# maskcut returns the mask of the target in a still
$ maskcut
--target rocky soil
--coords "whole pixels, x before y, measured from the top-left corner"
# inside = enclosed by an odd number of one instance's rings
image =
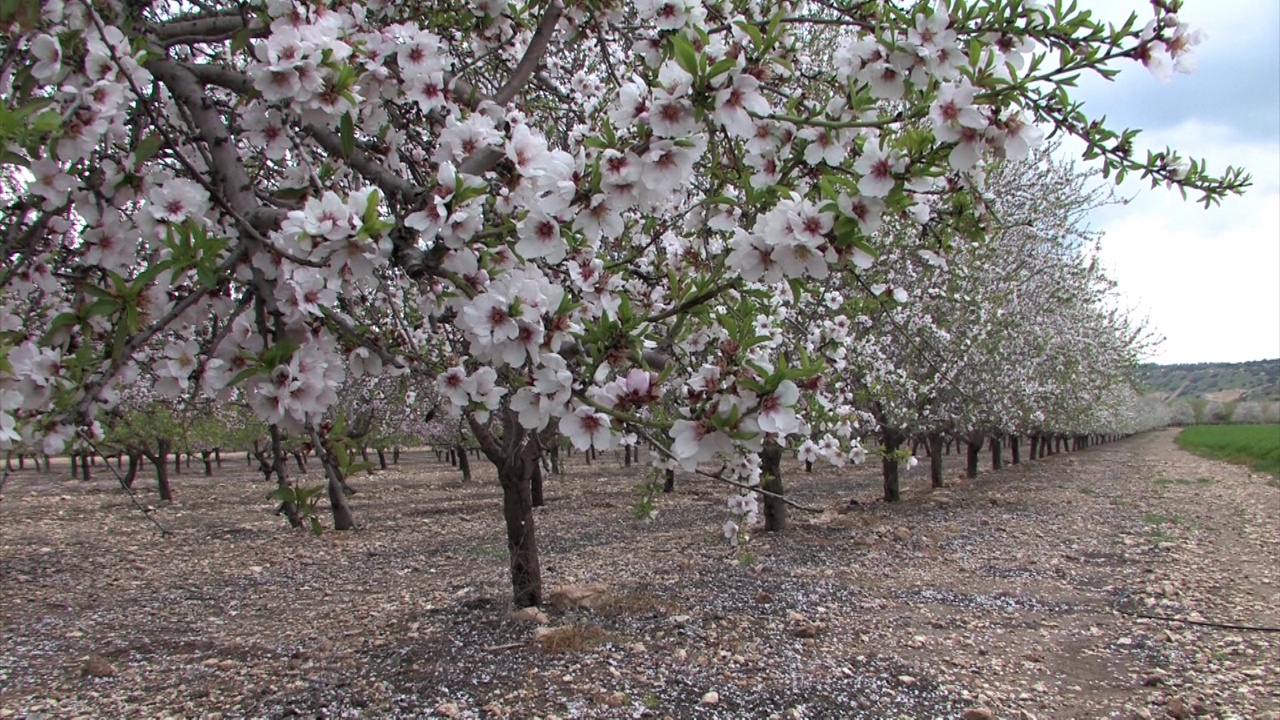
[[[470,485],[428,452],[408,453],[398,467],[353,481],[359,530],[318,536],[289,531],[266,498],[269,488],[237,460],[207,479],[192,471],[174,478],[178,502],[165,506],[146,488],[138,499],[155,510],[144,516],[100,466],[92,483],[26,469],[10,476],[0,503],[0,718],[505,718],[1246,718],[1280,718],[1280,484],[1275,479],[1181,452],[1169,430],[961,480],[957,458],[947,490],[930,491],[923,473],[912,471],[901,504],[878,503],[875,470],[784,471],[792,498],[824,512],[792,511],[793,529],[779,537],[756,533],[745,551],[729,550],[719,534],[725,488],[684,476],[653,522],[633,518],[642,472],[611,456],[548,481],[548,505],[537,512],[546,586],[569,586],[528,619],[511,616],[499,495],[491,470],[480,463]]]

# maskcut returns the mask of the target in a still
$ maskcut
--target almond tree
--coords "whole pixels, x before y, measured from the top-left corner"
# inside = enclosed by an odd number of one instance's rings
[[[858,3],[663,0],[316,4],[271,0],[222,8],[193,3],[65,0],[4,5],[2,118],[5,269],[0,270],[0,443],[19,440],[55,451],[93,424],[140,368],[219,397],[232,388],[273,431],[312,439],[332,483],[341,482],[342,458],[323,425],[349,367],[377,356],[384,370],[458,380],[445,395],[500,471],[517,606],[541,601],[530,487],[542,430],[554,426],[579,447],[612,448],[623,430],[643,430],[686,467],[721,456],[729,469],[718,479],[750,487],[759,479],[754,455],[794,402],[787,383],[816,375],[821,363],[768,358],[754,320],[780,295],[796,303],[837,277],[856,275],[859,256],[873,242],[862,209],[923,224],[918,198],[966,195],[992,156],[1024,157],[1048,128],[1079,137],[1105,172],[1176,184],[1212,202],[1248,184],[1236,169],[1217,177],[1171,150],[1136,159],[1130,133],[1088,119],[1068,93],[1075,76],[1141,61],[1157,71],[1186,64],[1198,37],[1176,18],[1177,2],[1156,3],[1150,22],[1104,27],[1076,9],[1018,0]],[[636,369],[682,398],[674,412],[639,413],[603,401]],[[813,27],[838,28],[834,55],[805,44]]]

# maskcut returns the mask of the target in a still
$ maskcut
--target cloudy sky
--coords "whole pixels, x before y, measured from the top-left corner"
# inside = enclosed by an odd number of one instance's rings
[[[1191,75],[1176,74],[1170,83],[1162,83],[1136,62],[1113,82],[1083,81],[1077,94],[1090,118],[1105,115],[1112,126],[1143,128],[1138,150],[1174,148],[1186,156],[1206,159],[1210,171],[1221,171],[1229,165],[1245,166],[1255,182],[1243,197],[1233,197],[1210,209],[1163,188],[1154,189],[1134,178],[1119,187],[1121,194],[1132,199],[1127,205],[1098,210],[1092,218],[1094,228],[1103,233],[1102,261],[1119,284],[1123,302],[1166,339],[1150,360],[1163,363],[1241,361],[1280,357],[1280,3],[1275,0],[1186,0],[1181,17],[1194,27],[1206,30],[1209,38],[1195,49],[1199,68]],[[1147,0],[1087,0],[1083,4],[1104,19],[1119,21],[1136,11],[1144,22],[1152,16]]]

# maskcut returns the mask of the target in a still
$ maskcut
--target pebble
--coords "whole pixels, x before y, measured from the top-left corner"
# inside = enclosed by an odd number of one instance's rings
[[[709,691],[703,695],[700,702],[704,705],[715,705],[719,703],[720,697],[717,691]]]
[[[1165,709],[1167,715],[1175,720],[1185,720],[1193,715],[1191,708],[1180,698],[1173,698],[1168,703]]]

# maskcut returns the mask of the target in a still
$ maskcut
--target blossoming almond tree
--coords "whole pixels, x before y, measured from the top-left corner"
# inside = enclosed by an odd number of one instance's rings
[[[537,604],[541,593],[529,488],[543,430],[554,427],[580,447],[610,447],[625,430],[642,429],[686,466],[724,455],[727,481],[751,485],[759,465],[736,460],[797,431],[791,384],[822,370],[815,360],[770,358],[755,320],[766,303],[809,297],[831,277],[852,275],[877,248],[871,224],[882,215],[928,225],[928,205],[976,185],[990,156],[1022,157],[1048,128],[1079,137],[1106,172],[1176,184],[1212,202],[1248,183],[1235,169],[1220,177],[1170,151],[1134,158],[1131,133],[1090,120],[1068,92],[1080,72],[1112,73],[1129,61],[1187,69],[1194,40],[1176,16],[1177,2],[1156,2],[1151,23],[1106,27],[1072,8],[1022,0],[856,3],[669,0],[374,2],[267,0],[224,6],[191,3],[60,0],[5,4],[3,52],[4,269],[0,269],[0,428],[53,452],[78,433],[93,435],[95,418],[144,367],[166,378],[164,389],[241,394],[266,424],[326,444],[322,426],[344,377],[353,371],[426,374],[500,469],[516,605]],[[673,413],[609,400],[635,378],[680,397]],[[809,45],[820,28],[835,45]]]

